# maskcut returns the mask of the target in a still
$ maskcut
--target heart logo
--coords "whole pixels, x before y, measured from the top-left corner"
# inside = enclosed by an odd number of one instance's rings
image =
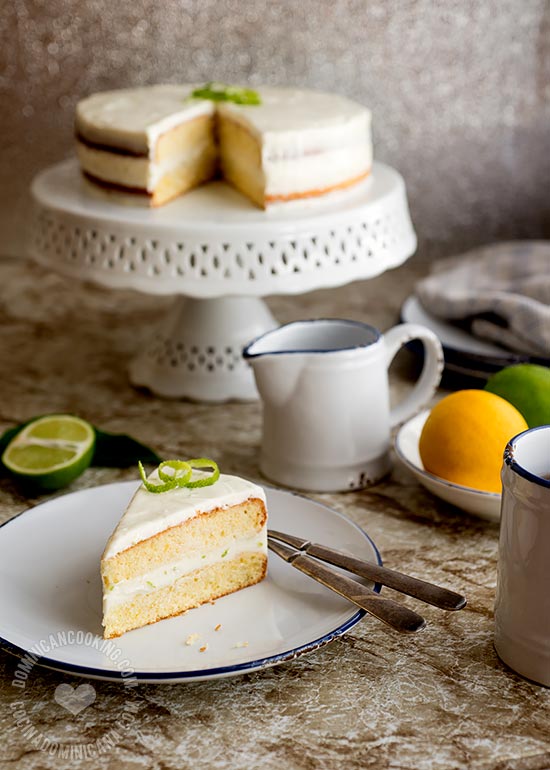
[[[68,683],[64,683],[57,686],[54,694],[54,698],[57,703],[75,716],[96,700],[96,692],[94,687],[89,684],[81,684],[75,688]]]

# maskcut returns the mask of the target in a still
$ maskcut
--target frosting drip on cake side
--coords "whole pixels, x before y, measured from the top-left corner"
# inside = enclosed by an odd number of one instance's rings
[[[109,559],[118,553],[171,527],[175,526],[203,513],[219,508],[225,508],[245,502],[247,499],[256,498],[266,502],[265,492],[261,487],[249,481],[236,476],[221,474],[217,482],[210,486],[195,488],[178,488],[162,493],[150,493],[141,485],[135,493],[117,527],[109,539],[102,558]],[[156,471],[148,477],[151,481],[158,482],[158,477]]]

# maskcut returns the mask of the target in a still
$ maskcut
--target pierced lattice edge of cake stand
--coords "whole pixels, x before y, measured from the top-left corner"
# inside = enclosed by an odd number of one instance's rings
[[[264,226],[254,228],[213,226],[202,230],[182,220],[176,228],[153,223],[145,210],[142,225],[94,215],[70,205],[51,204],[33,185],[36,209],[30,236],[30,255],[37,261],[71,277],[92,280],[110,288],[130,288],[153,294],[180,294],[193,299],[179,301],[146,350],[130,365],[130,379],[134,385],[144,386],[162,397],[184,397],[204,401],[246,400],[258,398],[252,373],[240,353],[249,340],[278,325],[260,296],[271,294],[290,294],[346,284],[354,280],[370,278],[402,263],[415,252],[416,239],[409,214],[404,183],[397,171],[381,165],[378,172],[385,176],[385,193],[370,203],[334,215],[329,207],[313,227],[309,216],[274,222],[266,217]],[[376,166],[372,184],[376,185]]]

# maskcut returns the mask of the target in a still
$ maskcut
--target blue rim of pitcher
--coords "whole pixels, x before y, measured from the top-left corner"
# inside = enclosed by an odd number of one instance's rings
[[[550,433],[550,425],[544,425],[525,430],[513,437],[508,443],[505,448],[504,455],[504,462],[511,470],[527,480],[538,485],[546,488],[550,488],[550,479],[546,479],[529,471],[520,464],[515,458],[515,448],[517,441],[527,434],[542,430],[548,430]]]
[[[285,355],[311,353],[315,354],[322,353],[331,353],[369,347],[379,341],[383,334],[375,327],[367,323],[350,319],[334,318],[324,318],[304,319],[300,319],[283,324],[276,328],[263,333],[251,341],[244,347],[242,352],[243,358],[248,359],[257,358],[266,354],[267,352],[250,353],[250,349],[263,338],[280,330],[293,325],[302,325],[323,322],[335,322],[370,330],[374,333],[374,337],[369,343],[352,345],[347,347],[329,348],[318,349],[314,348],[287,350],[283,349],[269,352],[270,355]]]

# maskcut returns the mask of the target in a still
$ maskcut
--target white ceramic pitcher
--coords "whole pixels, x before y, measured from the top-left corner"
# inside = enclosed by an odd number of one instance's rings
[[[439,383],[443,366],[443,353],[438,338],[427,328],[414,324],[401,324],[383,335],[372,326],[351,320],[321,319],[294,322],[264,334],[245,348],[244,356],[253,368],[257,387],[263,402],[263,431],[260,467],[266,477],[287,486],[314,491],[341,491],[360,488],[376,482],[390,470],[390,429],[417,413],[429,400]],[[391,411],[389,401],[388,368],[399,349],[413,339],[422,340],[425,352],[423,369],[419,380],[410,394]]]

